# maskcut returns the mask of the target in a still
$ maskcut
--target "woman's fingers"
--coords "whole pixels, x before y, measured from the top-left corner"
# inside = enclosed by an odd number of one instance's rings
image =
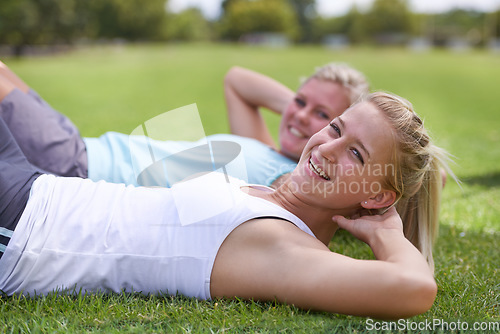
[[[402,222],[394,206],[382,215],[376,215],[347,218],[342,216],[337,215],[332,217],[332,220],[337,223],[339,227],[349,232],[359,239],[363,241],[367,240],[377,229],[395,229],[402,230]]]

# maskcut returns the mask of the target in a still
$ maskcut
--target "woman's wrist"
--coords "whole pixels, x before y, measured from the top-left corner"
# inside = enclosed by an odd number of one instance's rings
[[[390,258],[395,254],[398,254],[404,248],[408,246],[409,241],[405,237],[402,231],[398,229],[392,228],[378,229],[373,232],[368,242],[368,243],[374,253],[375,257],[380,260],[386,260]]]

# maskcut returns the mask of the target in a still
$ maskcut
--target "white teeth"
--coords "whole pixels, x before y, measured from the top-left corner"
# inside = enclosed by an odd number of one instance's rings
[[[318,166],[310,159],[309,161],[309,165],[311,168],[311,170],[326,180],[330,180],[330,177]]]
[[[306,138],[306,136],[298,130],[296,128],[292,127],[291,126],[289,130],[291,134],[299,138]]]

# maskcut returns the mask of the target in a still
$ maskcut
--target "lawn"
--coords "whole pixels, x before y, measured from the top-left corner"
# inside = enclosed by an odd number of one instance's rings
[[[206,134],[228,132],[222,84],[225,72],[233,65],[245,66],[276,78],[293,89],[298,87],[300,78],[309,75],[316,66],[332,61],[347,63],[365,72],[374,89],[387,90],[408,98],[425,121],[439,145],[447,149],[455,158],[453,169],[462,182],[460,187],[450,180],[444,190],[440,232],[435,251],[436,275],[439,291],[435,304],[429,312],[397,324],[412,330],[429,322],[447,321],[452,326],[465,321],[470,331],[476,322],[498,323],[500,319],[500,257],[498,249],[500,232],[500,136],[500,54],[476,51],[456,53],[441,50],[424,53],[414,53],[401,49],[351,49],[336,51],[315,47],[304,47],[277,49],[223,45],[120,45],[82,48],[68,53],[21,59],[2,59],[58,110],[69,116],[81,130],[83,136],[97,136],[109,130],[129,133],[138,125],[150,118],[172,109],[196,102]],[[380,322],[369,323],[363,318],[307,312],[286,305],[240,301],[198,301],[189,298],[125,295],[87,295],[56,297],[52,296],[29,299],[22,297],[0,297],[0,332],[82,332],[98,330],[109,332],[238,332],[347,332],[356,333],[388,324]],[[358,258],[371,257],[369,248],[345,233],[339,233],[331,242],[331,249]],[[265,115],[271,127],[277,130],[278,118],[273,115]]]

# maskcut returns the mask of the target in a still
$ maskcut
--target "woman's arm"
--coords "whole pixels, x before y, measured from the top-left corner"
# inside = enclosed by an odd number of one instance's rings
[[[404,237],[401,220],[395,209],[392,208],[382,216],[367,216],[352,220],[338,216],[334,218],[340,227],[347,230],[356,237],[365,242],[372,248],[377,261],[357,260],[332,253],[327,256],[318,254],[318,259],[323,256],[323,260],[316,260],[316,266],[324,265],[316,278],[309,280],[311,286],[316,285],[325,285],[325,289],[314,298],[319,304],[311,303],[310,307],[330,310],[335,312],[382,318],[404,318],[425,312],[433,305],[437,291],[437,287],[431,270],[422,254]],[[307,299],[304,299],[304,307],[307,307]]]
[[[270,110],[276,113],[281,114],[294,96],[294,92],[282,84],[262,74],[246,69],[239,67],[233,67],[227,72],[224,82],[225,99],[227,107],[231,133],[238,135],[256,139],[271,146],[275,146],[274,142],[259,110],[262,107]]]
[[[349,224],[358,228],[357,234],[366,237],[374,230],[381,230],[367,238],[378,260],[358,260],[329,251],[321,242],[299,230],[288,222],[270,219],[261,219],[248,222],[235,229],[226,240],[219,251],[212,275],[212,296],[238,297],[265,300],[275,299],[302,308],[354,315],[396,319],[411,316],[425,312],[432,306],[436,295],[436,285],[432,273],[423,257],[413,245],[405,238],[399,228],[393,229],[401,221],[394,209],[382,216],[352,221],[337,217],[338,224],[344,227]]]

